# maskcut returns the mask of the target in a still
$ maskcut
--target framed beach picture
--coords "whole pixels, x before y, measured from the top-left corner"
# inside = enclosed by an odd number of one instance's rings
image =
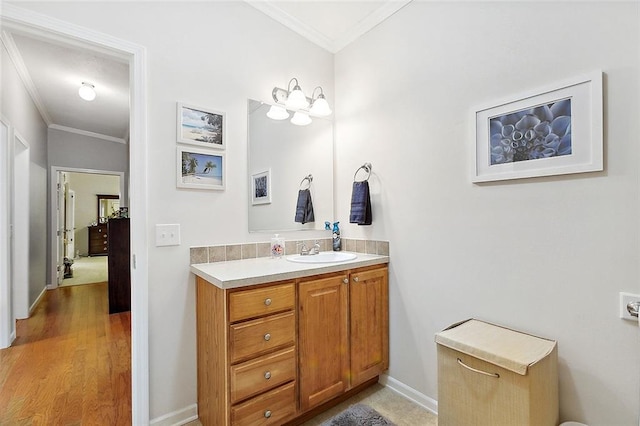
[[[251,195],[252,205],[267,204],[271,203],[271,173],[270,168],[269,170],[251,175]]]
[[[225,124],[226,118],[224,112],[215,111],[207,108],[199,107],[179,102],[177,104],[177,141],[181,143],[195,145],[212,148],[225,149]]]
[[[603,170],[603,116],[602,71],[597,71],[578,77],[492,103],[474,110],[474,140],[471,176],[473,182],[482,182],[599,171]]]
[[[225,163],[224,154],[219,152],[195,148],[177,147],[177,188],[184,188],[214,190],[225,190]]]

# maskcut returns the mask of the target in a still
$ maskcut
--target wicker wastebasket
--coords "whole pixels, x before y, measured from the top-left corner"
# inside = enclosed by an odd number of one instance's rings
[[[557,342],[526,334],[478,320],[472,319],[453,325],[436,335],[438,358],[438,426],[474,425],[479,426],[556,426],[559,422],[557,364]]]

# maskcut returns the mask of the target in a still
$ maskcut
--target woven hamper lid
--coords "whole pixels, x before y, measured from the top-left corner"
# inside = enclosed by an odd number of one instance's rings
[[[521,375],[526,375],[528,368],[544,358],[552,352],[556,345],[555,341],[541,338],[474,319],[470,319],[461,323],[455,324],[436,335],[435,339],[436,343],[501,367]]]

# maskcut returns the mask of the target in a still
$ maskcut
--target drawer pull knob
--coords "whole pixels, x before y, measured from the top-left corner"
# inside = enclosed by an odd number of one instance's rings
[[[271,374],[270,371],[267,371],[266,373],[265,371],[264,378],[267,380],[271,378]]]
[[[270,410],[266,410],[264,413],[264,417],[266,418],[270,418],[272,414]]]
[[[498,378],[501,376],[497,373],[486,372],[481,370],[476,369],[467,365],[459,358],[457,358],[457,363],[463,367],[467,369],[476,373],[477,373],[491,377]]]
[[[359,276],[358,278],[357,276],[353,278],[354,282],[359,282]]]
[[[348,284],[349,280],[348,282],[348,278],[344,278],[343,281],[344,284]]]
[[[104,234],[103,237],[106,238],[107,238],[107,234]]]
[[[269,341],[271,339],[271,335],[268,333],[264,335],[264,339],[265,341]]]
[[[266,306],[270,306],[272,302],[273,301],[269,298],[265,299],[264,303]]]
[[[108,243],[105,241],[102,243],[105,245]]]

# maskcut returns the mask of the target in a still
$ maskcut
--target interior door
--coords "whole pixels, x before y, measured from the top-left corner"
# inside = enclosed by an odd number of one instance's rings
[[[56,205],[57,225],[57,230],[56,234],[57,242],[56,246],[57,250],[57,254],[56,259],[57,259],[56,278],[57,285],[61,284],[64,278],[64,231],[65,227],[64,218],[65,205],[64,186],[65,176],[64,172],[57,172],[57,201]]]
[[[74,241],[75,237],[75,191],[68,189],[68,184],[65,184],[65,228],[64,232],[65,246],[65,256],[70,259],[74,259],[75,245]]]

